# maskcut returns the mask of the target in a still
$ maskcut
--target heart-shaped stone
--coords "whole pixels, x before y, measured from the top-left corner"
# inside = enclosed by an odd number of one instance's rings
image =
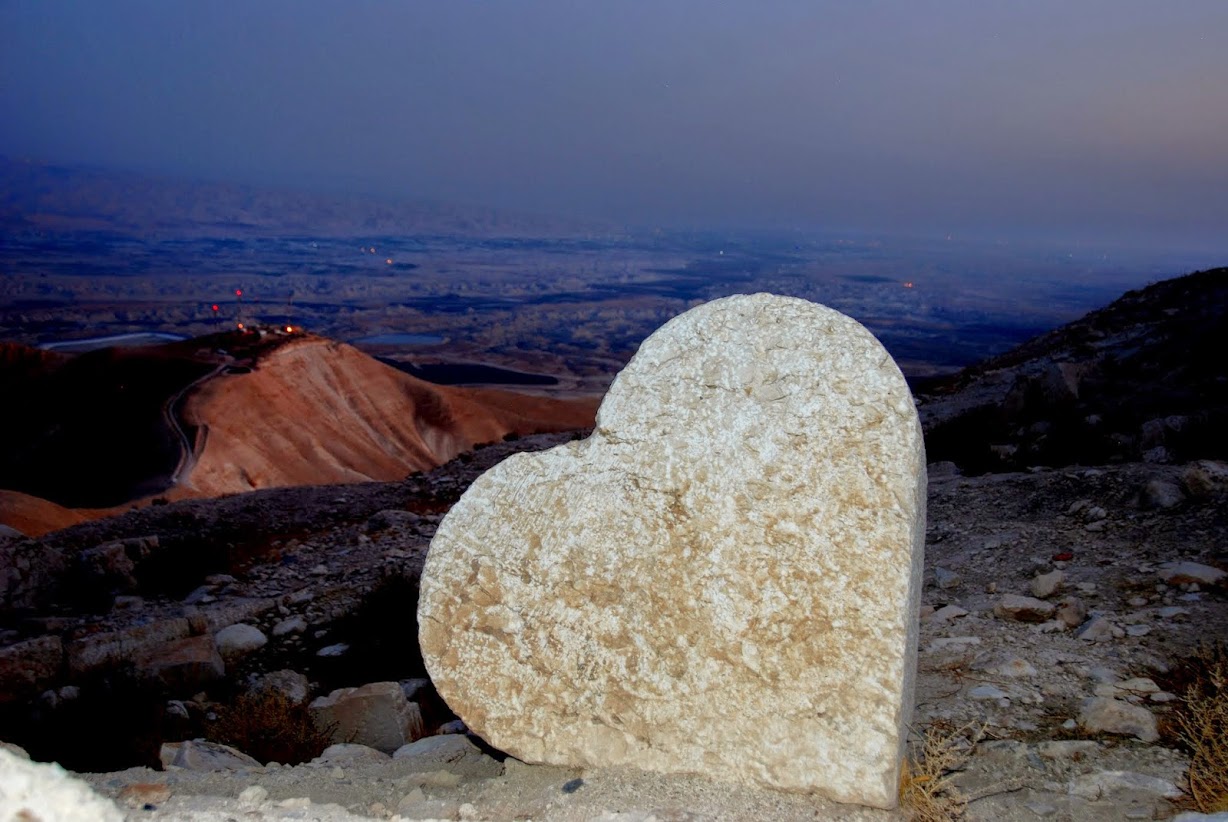
[[[593,436],[545,452],[512,456],[479,478],[444,518],[431,545],[422,580],[419,613],[421,649],[438,692],[471,729],[492,745],[526,761],[581,766],[631,766],[660,772],[699,773],[881,807],[894,806],[913,688],[925,511],[925,458],[920,426],[908,387],[888,353],[864,327],[836,311],[803,300],[760,294],[719,299],[676,317],[648,338],[613,384],[601,407]]]

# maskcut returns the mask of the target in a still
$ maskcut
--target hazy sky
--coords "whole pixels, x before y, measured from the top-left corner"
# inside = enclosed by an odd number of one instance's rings
[[[0,153],[215,179],[382,193],[606,218],[643,225],[829,226],[1011,237],[1044,236],[1228,249],[1228,0],[866,0],[777,2],[700,0],[539,1],[205,0],[0,0]]]

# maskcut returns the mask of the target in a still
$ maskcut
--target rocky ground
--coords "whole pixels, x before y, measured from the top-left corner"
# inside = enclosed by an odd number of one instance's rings
[[[442,513],[478,473],[512,451],[553,445],[566,437],[553,434],[485,448],[465,460],[399,483],[292,489],[152,508],[32,540],[4,539],[6,625],[0,639],[0,682],[5,704],[1,734],[44,758],[48,731],[106,706],[92,696],[100,672],[125,659],[162,700],[146,753],[105,733],[84,740],[98,762],[118,763],[84,777],[100,794],[115,799],[130,819],[651,819],[811,819],[892,818],[886,814],[702,779],[524,765],[466,737],[414,671],[412,601],[370,617],[392,621],[364,639],[346,633],[346,618],[362,608],[382,579],[413,580]],[[1206,461],[1179,465],[1133,464],[963,477],[949,464],[932,464],[915,728],[946,737],[966,760],[952,775],[968,801],[966,819],[1161,819],[1179,813],[1187,761],[1169,721],[1184,689],[1181,661],[1206,640],[1228,636],[1228,465]],[[274,670],[296,671],[304,702],[343,687],[390,679],[401,738],[378,740],[384,751],[344,744],[298,767],[265,763],[199,746],[158,748],[158,744],[207,735],[234,696]],[[166,553],[205,541],[215,545],[208,562],[170,573]],[[96,613],[72,612],[54,600],[86,592],[99,604]],[[377,657],[394,654],[408,664],[381,669]]]

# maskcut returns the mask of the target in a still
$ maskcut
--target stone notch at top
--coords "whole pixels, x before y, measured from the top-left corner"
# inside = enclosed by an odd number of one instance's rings
[[[651,335],[611,386],[591,437],[541,453],[514,455],[480,477],[443,519],[426,560],[419,607],[420,641],[428,670],[440,694],[471,729],[495,747],[526,761],[576,766],[629,766],[666,773],[697,773],[879,807],[894,807],[912,704],[925,517],[925,455],[917,414],[903,376],[881,344],[859,323],[823,305],[758,293],[715,300],[678,316]]]

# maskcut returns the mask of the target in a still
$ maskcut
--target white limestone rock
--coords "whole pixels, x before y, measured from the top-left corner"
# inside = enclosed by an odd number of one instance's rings
[[[1047,599],[1057,592],[1061,587],[1065,578],[1064,572],[1060,570],[1055,570],[1048,573],[1036,575],[1031,582],[1031,588],[1033,596],[1040,599]]]
[[[268,641],[267,636],[259,629],[251,625],[240,623],[227,626],[216,633],[215,638],[219,652],[225,662],[230,664],[262,648]]]
[[[880,807],[894,807],[913,692],[923,549],[926,471],[921,430],[908,388],[890,356],[864,327],[838,312],[801,300],[760,294],[716,300],[672,320],[647,339],[608,391],[592,437],[541,453],[513,455],[477,480],[440,524],[425,565],[419,609],[421,648],[437,691],[470,728],[495,747],[528,762],[575,766],[631,766],[664,773],[697,773]]]
[[[121,822],[125,816],[114,803],[94,793],[86,783],[72,776],[57,764],[36,763],[15,754],[4,748],[0,748],[0,820],[39,820],[43,822],[76,822],[81,819],[96,822]]]
[[[1195,583],[1210,585],[1216,585],[1228,578],[1228,573],[1217,568],[1189,561],[1183,561],[1163,565],[1159,572],[1159,577],[1163,582],[1172,585]]]

